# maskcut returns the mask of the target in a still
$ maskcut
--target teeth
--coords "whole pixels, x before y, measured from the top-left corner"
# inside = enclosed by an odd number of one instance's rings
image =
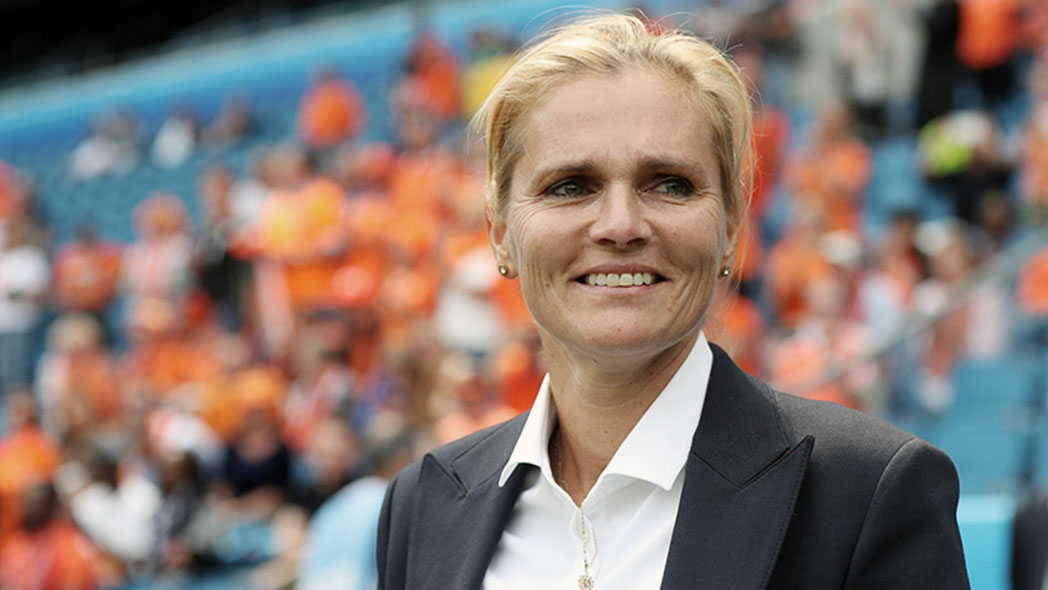
[[[624,273],[620,274],[610,273],[604,273],[588,274],[586,277],[586,283],[591,286],[627,287],[632,286],[649,285],[653,283],[654,277],[652,273],[641,273]]]

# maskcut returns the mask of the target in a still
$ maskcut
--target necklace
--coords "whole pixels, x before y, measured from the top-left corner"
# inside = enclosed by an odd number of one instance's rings
[[[588,533],[584,515],[580,505],[579,509],[578,530],[582,545],[582,552],[584,569],[582,574],[578,577],[579,590],[593,590],[596,584],[590,574],[589,568]],[[553,473],[554,481],[570,494],[563,482],[562,475],[560,439],[559,430],[554,432],[553,444],[551,446],[551,450],[554,457]]]

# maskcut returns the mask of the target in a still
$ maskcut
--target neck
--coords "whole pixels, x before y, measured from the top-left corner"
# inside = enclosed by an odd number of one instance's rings
[[[549,443],[554,470],[558,481],[576,503],[580,505],[629,433],[672,378],[689,354],[697,338],[697,331],[680,342],[661,352],[641,359],[596,359],[573,354],[557,344],[544,343],[550,379],[551,394],[557,410],[558,423]]]

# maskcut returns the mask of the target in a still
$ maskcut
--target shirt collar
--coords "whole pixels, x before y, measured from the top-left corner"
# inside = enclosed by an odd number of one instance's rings
[[[668,491],[685,465],[704,404],[713,359],[712,352],[703,332],[700,331],[695,343],[684,362],[622,443],[602,475],[615,474],[648,481]],[[556,409],[552,402],[548,374],[544,378],[535,401],[509,458],[500,475],[499,485],[503,486],[518,465],[527,464],[538,466],[544,477],[553,482],[548,453],[548,442],[556,417]]]

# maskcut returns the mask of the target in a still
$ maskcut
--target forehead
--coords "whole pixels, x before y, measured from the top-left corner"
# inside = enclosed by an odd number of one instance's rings
[[[525,174],[547,166],[569,161],[614,166],[629,166],[641,161],[687,161],[714,176],[717,168],[711,148],[708,115],[701,110],[683,82],[675,80],[668,75],[646,69],[635,68],[611,75],[587,75],[554,87],[526,116],[520,129],[523,152],[515,171]]]

